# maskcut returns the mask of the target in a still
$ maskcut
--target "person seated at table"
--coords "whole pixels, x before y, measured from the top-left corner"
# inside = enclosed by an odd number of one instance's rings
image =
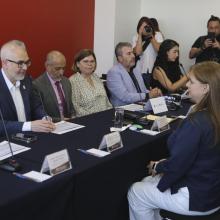
[[[127,42],[121,42],[116,45],[115,53],[118,63],[109,70],[107,74],[107,86],[110,93],[110,99],[113,106],[118,106],[125,105],[140,101],[148,101],[149,98],[153,98],[161,95],[161,91],[156,88],[149,91],[146,87],[144,83],[140,69],[137,66],[134,70],[133,68],[135,64],[135,58],[131,44]]]
[[[96,68],[97,63],[96,62],[96,57],[93,51],[88,49],[83,49],[76,54],[74,59],[74,63],[72,69],[74,73],[69,79],[71,83],[72,89],[72,100],[76,114],[78,117],[91,114],[97,112],[103,111],[112,108],[112,106],[108,99],[104,86],[101,80],[94,72]]]
[[[55,51],[50,51],[47,55],[45,65],[46,71],[33,82],[35,89],[35,95],[40,98],[41,98],[46,112],[51,116],[54,122],[62,120],[66,120],[74,116],[74,110],[72,102],[72,92],[71,85],[68,78],[63,75],[65,70],[66,64],[66,58],[61,52],[53,50]]]
[[[152,76],[151,83],[152,88],[156,87],[160,88],[163,94],[166,94],[170,92],[178,92],[181,88],[185,87],[185,85],[188,80],[187,75],[182,75],[179,62],[179,45],[176,41],[168,39],[164,41],[163,41],[158,52],[158,55],[154,64],[153,72]]]
[[[143,179],[143,180],[132,185],[128,193],[130,216],[130,220],[153,220],[162,219],[159,215],[159,209],[164,209],[176,213],[186,215],[205,215],[210,214],[216,211],[220,208],[220,119],[220,64],[213,62],[205,62],[194,65],[191,69],[187,86],[192,101],[196,103],[193,109],[186,119],[184,119],[180,125],[170,136],[167,142],[170,153],[168,158],[157,161],[151,161],[148,166],[150,176]]]
[[[28,55],[25,44],[21,41],[17,40],[13,40],[4,44],[1,48],[1,58],[2,68],[0,74],[0,86],[1,90],[0,95],[0,108],[1,112],[0,129],[0,136],[5,135],[4,124],[6,128],[9,133],[14,133],[26,131],[45,132],[50,132],[55,129],[55,125],[51,122],[46,120],[42,120],[42,118],[47,115],[44,111],[40,101],[33,96],[33,91],[31,78],[26,75],[26,71],[31,64],[31,61]],[[3,124],[2,120],[5,120]]]

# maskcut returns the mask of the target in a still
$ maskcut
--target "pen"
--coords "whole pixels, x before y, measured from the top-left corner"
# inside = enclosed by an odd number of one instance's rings
[[[14,175],[19,178],[23,179],[27,179],[35,182],[34,180],[28,177],[27,177],[20,173],[14,172],[13,171],[13,175]]]

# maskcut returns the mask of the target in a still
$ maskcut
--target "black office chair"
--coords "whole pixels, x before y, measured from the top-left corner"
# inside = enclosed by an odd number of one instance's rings
[[[217,211],[211,214],[203,216],[193,216],[183,215],[175,213],[165,210],[161,209],[160,212],[161,217],[165,220],[167,219],[176,220],[220,220],[220,209]]]

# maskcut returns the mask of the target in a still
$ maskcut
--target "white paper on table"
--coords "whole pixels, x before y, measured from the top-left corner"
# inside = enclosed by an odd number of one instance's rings
[[[140,129],[140,133],[147,134],[153,136],[154,136],[160,133],[159,131],[154,131],[146,129],[142,129],[141,131]]]
[[[124,126],[121,128],[110,127],[110,131],[112,132],[117,131],[121,132],[125,130],[131,126],[131,124],[127,124],[129,125]]]
[[[2,160],[8,158],[12,156],[11,151],[9,146],[8,141],[2,141],[0,144],[0,160]],[[14,155],[18,154],[25,151],[30,150],[30,149],[31,148],[27,147],[13,143],[11,143],[12,150]]]
[[[89,149],[87,151],[88,154],[94,155],[92,156],[103,157],[108,155],[111,153],[108,152],[93,148]]]
[[[35,171],[31,171],[22,175],[34,181],[38,182],[42,182],[52,177],[52,176],[45,174]]]
[[[143,105],[134,104],[131,104],[122,106],[119,107],[125,109],[123,110],[134,111],[139,111],[143,110]]]
[[[56,125],[56,129],[53,131],[51,132],[57,134],[62,134],[75,130],[85,127],[84,125],[81,125],[69,122],[64,121],[60,121],[60,122],[54,124]]]

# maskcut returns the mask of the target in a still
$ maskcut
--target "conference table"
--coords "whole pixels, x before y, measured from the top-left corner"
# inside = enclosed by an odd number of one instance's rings
[[[72,165],[72,169],[55,176],[41,183],[19,178],[10,173],[0,170],[1,183],[0,186],[0,219],[32,220],[45,219],[62,220],[66,219],[79,220],[129,220],[128,209],[127,192],[132,183],[139,181],[147,175],[147,163],[151,160],[157,160],[168,156],[166,141],[171,130],[163,132],[155,136],[151,136],[129,130],[121,131],[121,136],[123,144],[123,148],[114,151],[109,155],[102,158],[84,154],[76,149],[81,148],[85,149],[94,148],[98,148],[104,134],[110,133],[110,129],[113,125],[113,120],[114,110],[108,110],[72,120],[74,122],[85,126],[86,127],[60,135],[51,133],[47,134],[38,133],[38,141],[25,145],[32,149],[15,156],[17,160],[23,167],[21,174],[33,170],[40,171],[45,156],[63,149],[67,149]],[[185,113],[189,107],[188,103],[184,109]],[[179,111],[173,113],[178,115]]]

